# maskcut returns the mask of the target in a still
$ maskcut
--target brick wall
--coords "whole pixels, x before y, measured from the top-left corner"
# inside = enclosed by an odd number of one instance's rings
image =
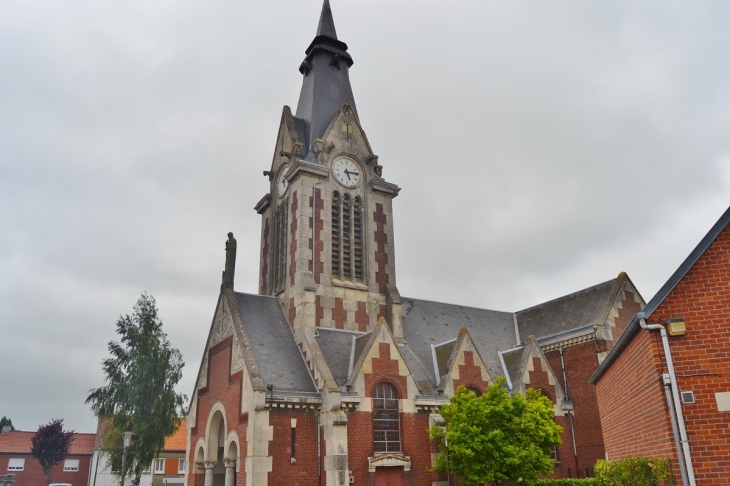
[[[269,446],[269,453],[273,459],[272,470],[269,474],[269,484],[275,485],[298,486],[314,486],[318,485],[317,464],[317,418],[314,413],[296,412],[271,411],[269,415],[270,423],[273,427],[273,439]],[[291,419],[296,419],[295,464],[291,463]],[[322,443],[322,455],[326,449]]]
[[[596,393],[593,387],[588,380],[598,366],[595,343],[591,341],[562,349],[568,385],[567,386],[568,397],[574,405],[574,425],[578,465],[581,472],[581,478],[585,476],[586,466],[592,470],[597,460],[605,458],[605,449]],[[559,351],[550,351],[545,355],[560,384],[565,389]],[[575,477],[575,462],[572,448],[568,451],[563,447],[560,451],[563,468],[572,467],[571,475]],[[566,421],[566,430],[570,435],[570,424]],[[567,478],[567,469],[563,473]]]
[[[471,387],[478,389],[483,394],[488,386],[488,382],[482,380],[482,372],[480,367],[474,364],[474,358],[473,351],[464,351],[464,365],[459,365],[459,379],[454,381],[454,391],[460,386]]]
[[[612,349],[617,339],[623,332],[632,319],[634,315],[642,310],[642,305],[636,302],[633,292],[625,291],[625,298],[621,302],[621,308],[618,310],[619,316],[614,318],[615,327],[612,329],[613,341],[606,342],[606,350]]]
[[[555,467],[553,477],[577,477],[573,449],[572,436],[568,419],[563,416],[555,416],[555,422],[564,429],[561,437],[562,443],[558,448],[558,462]],[[554,406],[557,402],[557,394],[554,385],[550,384],[550,380],[548,370],[543,368],[542,361],[538,358],[533,357],[533,371],[529,371],[530,379],[529,388],[540,390],[549,397]],[[585,470],[581,476],[585,478]]]
[[[15,474],[13,486],[37,486],[47,484],[41,467],[37,460],[30,454],[0,453],[0,475]],[[79,459],[79,470],[74,472],[63,472],[64,461],[52,468],[50,478],[52,483],[70,483],[74,485],[78,484],[83,486],[87,484],[90,467],[91,455],[81,455],[69,454],[66,459]],[[25,458],[24,471],[7,471],[9,458]]]
[[[669,338],[679,389],[694,392],[696,403],[682,405],[697,485],[730,484],[730,413],[718,411],[714,393],[730,391],[730,376],[726,371],[729,358],[727,329],[730,324],[730,229],[725,228],[717,238],[649,318],[649,322],[664,323],[667,319],[684,318],[687,328],[686,336]],[[673,458],[677,478],[676,456],[664,394],[658,378],[665,369],[665,359],[658,332],[641,330],[601,378],[596,387],[609,458],[617,459],[633,455],[659,456]]]
[[[230,373],[232,336],[209,349],[207,386],[198,390],[197,403],[196,422],[192,424],[190,441],[191,449],[188,453],[188,459],[190,466],[190,472],[196,476],[191,481],[195,484],[201,483],[204,476],[204,470],[196,471],[195,460],[195,445],[200,437],[205,437],[207,421],[214,404],[220,400],[225,408],[226,412],[226,436],[230,430],[236,430],[241,448],[239,452],[240,462],[240,473],[237,477],[237,486],[245,486],[245,475],[244,468],[246,452],[246,438],[247,416],[241,412],[242,372]]]

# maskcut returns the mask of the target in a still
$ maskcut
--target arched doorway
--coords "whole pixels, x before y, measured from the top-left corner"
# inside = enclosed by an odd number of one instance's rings
[[[213,415],[209,423],[207,443],[207,456],[206,461],[214,461],[213,472],[213,486],[225,486],[225,467],[223,463],[226,432],[225,419],[221,411],[217,410]]]

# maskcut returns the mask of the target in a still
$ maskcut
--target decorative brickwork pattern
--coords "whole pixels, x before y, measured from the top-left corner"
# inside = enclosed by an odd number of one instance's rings
[[[372,359],[372,374],[365,374],[365,391],[367,397],[371,397],[375,386],[382,381],[387,381],[393,384],[396,388],[400,397],[407,397],[407,376],[400,376],[398,359],[391,358],[391,345],[388,343],[378,343],[379,349],[379,357]]]
[[[482,380],[482,372],[480,367],[474,363],[474,356],[473,351],[464,351],[464,365],[459,365],[459,379],[454,381],[454,389],[456,390],[459,386],[472,387],[478,389],[480,393],[484,393],[489,384],[486,381]]]
[[[382,295],[386,293],[386,287],[389,283],[389,276],[386,270],[386,266],[388,262],[388,256],[386,252],[386,246],[388,243],[388,236],[385,231],[385,227],[387,220],[382,203],[376,204],[376,210],[373,214],[373,220],[376,225],[374,240],[376,244],[375,261],[377,266],[376,275],[376,281],[379,287],[379,291]]]

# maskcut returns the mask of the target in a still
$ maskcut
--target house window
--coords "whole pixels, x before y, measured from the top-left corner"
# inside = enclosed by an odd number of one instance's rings
[[[25,458],[10,458],[8,464],[8,466],[7,470],[10,471],[23,471],[24,469]]]
[[[551,454],[551,460],[555,462],[559,462],[558,446],[554,446],[552,449]]]
[[[400,437],[400,420],[398,395],[397,391],[393,385],[386,382],[382,382],[376,386],[373,396],[373,420],[374,442],[374,449],[376,453],[397,452],[401,452]]]
[[[178,462],[178,474],[184,474],[185,472],[186,459],[179,459]]]
[[[163,474],[165,469],[165,459],[157,458],[159,459],[155,459],[154,464],[154,473],[157,474]]]
[[[63,471],[66,472],[77,472],[79,469],[79,459],[65,459],[64,464]]]
[[[362,202],[360,196],[352,197],[348,193],[341,194],[334,190],[332,197],[331,213],[332,269],[333,276],[346,280],[359,281],[364,281],[364,266]]]

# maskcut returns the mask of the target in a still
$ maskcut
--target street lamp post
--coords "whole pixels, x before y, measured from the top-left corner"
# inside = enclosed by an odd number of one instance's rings
[[[131,431],[127,431],[122,434],[124,442],[124,446],[122,462],[122,471],[121,486],[124,486],[126,473],[125,468],[126,470],[126,461],[127,453],[130,443],[131,436],[134,435]]]

